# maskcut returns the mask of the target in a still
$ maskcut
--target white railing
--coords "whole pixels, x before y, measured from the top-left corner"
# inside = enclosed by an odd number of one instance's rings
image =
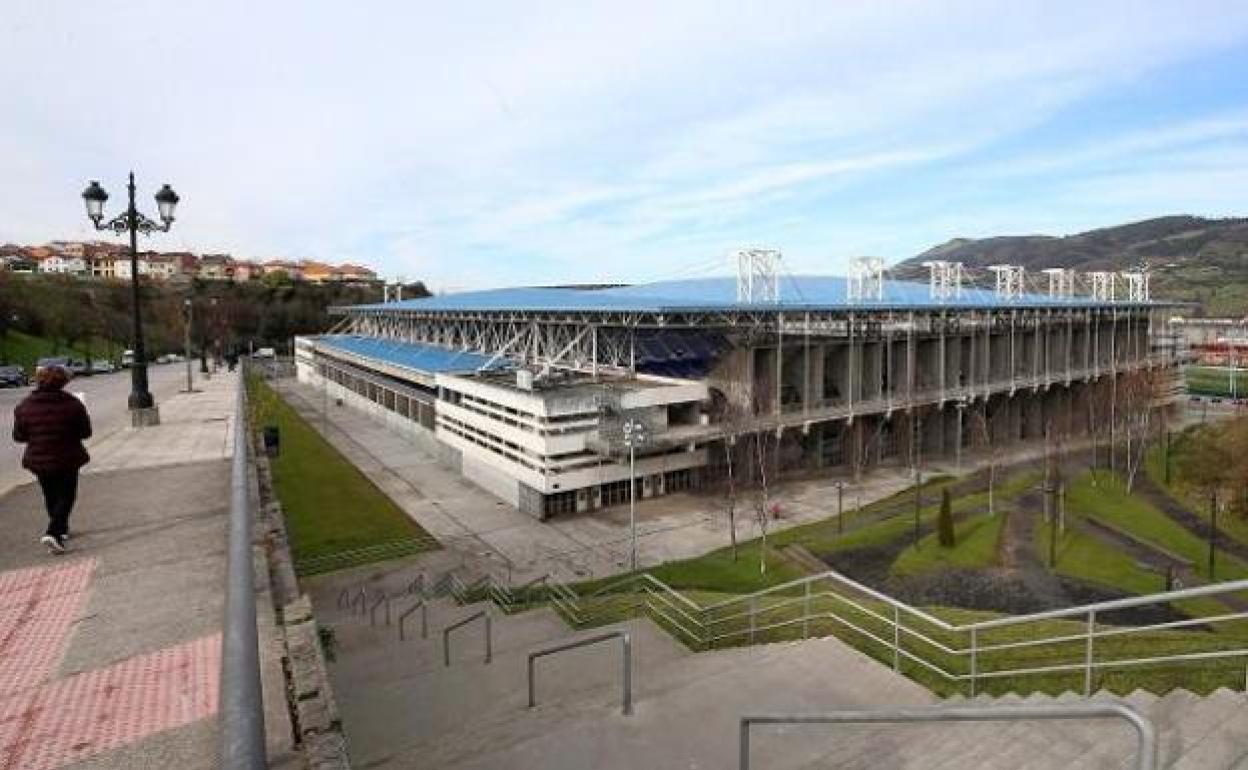
[[[546,575],[515,588],[489,575],[467,585],[453,572],[445,574],[427,590],[419,579],[421,596],[451,594],[460,604],[486,599],[510,614],[544,602],[578,628],[643,614],[695,649],[746,645],[799,636],[825,635],[837,629],[853,633],[847,641],[875,650],[898,671],[911,674],[917,669],[975,695],[985,681],[1061,675],[1081,678],[1084,695],[1093,694],[1097,672],[1175,665],[1223,665],[1248,666],[1248,634],[1207,633],[1202,637],[1213,649],[1203,648],[1190,636],[1163,636],[1172,631],[1208,631],[1232,622],[1248,621],[1248,610],[1238,597],[1225,604],[1227,611],[1200,617],[1165,617],[1154,622],[1130,624],[1105,622],[1114,613],[1148,607],[1166,608],[1173,603],[1248,594],[1248,579],[1023,615],[994,617],[970,622],[951,622],[830,570],[713,603],[700,604],[649,573],[632,573],[583,593]],[[1161,642],[1142,656],[1138,647],[1105,644],[1146,637]],[[344,607],[362,603],[347,590],[341,598]],[[1248,690],[1248,668],[1243,668],[1243,685]]]

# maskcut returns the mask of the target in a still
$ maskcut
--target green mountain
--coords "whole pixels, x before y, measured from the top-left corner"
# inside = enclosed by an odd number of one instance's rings
[[[1146,269],[1151,272],[1153,297],[1195,302],[1204,314],[1212,316],[1242,316],[1248,313],[1248,218],[1207,219],[1189,216],[1168,216],[1061,237],[1037,235],[992,237],[980,239],[956,238],[898,264],[890,272],[898,278],[926,278],[922,262],[936,259],[961,262],[973,269],[1003,263],[1023,265],[1029,273],[1052,267],[1066,267],[1081,271]]]

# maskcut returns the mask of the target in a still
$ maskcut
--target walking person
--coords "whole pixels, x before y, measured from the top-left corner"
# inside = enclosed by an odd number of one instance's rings
[[[71,375],[64,366],[52,365],[37,369],[35,390],[18,404],[14,411],[13,440],[26,445],[21,464],[36,476],[41,487],[49,520],[46,532],[41,541],[52,554],[64,554],[69,533],[69,518],[76,499],[79,471],[90,459],[82,442],[92,435],[90,418],[83,402],[63,390]]]

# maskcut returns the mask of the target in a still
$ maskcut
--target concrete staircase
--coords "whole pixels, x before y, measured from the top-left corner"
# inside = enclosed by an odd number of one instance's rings
[[[355,768],[555,769],[610,768],[735,768],[738,761],[738,719],[745,714],[810,713],[859,708],[930,705],[939,701],[925,689],[830,637],[693,654],[648,620],[632,620],[590,631],[573,631],[548,608],[508,615],[484,604],[463,606],[445,598],[429,600],[429,639],[420,639],[418,614],[409,620],[406,642],[377,614],[378,624],[324,601],[317,604],[318,619],[336,630],[337,660],[329,666]],[[755,727],[752,754],[754,768],[949,768],[1091,769],[1132,767],[1135,735],[1121,720],[1072,722],[944,723],[928,725]],[[1222,690],[1202,698],[1182,690],[1160,697],[1140,691],[1122,699],[1102,693],[1094,698],[1124,702],[1152,720],[1160,737],[1159,767],[1227,769],[1248,750],[1248,705],[1243,694]],[[630,632],[634,650],[634,715],[620,713],[620,645],[606,643],[537,660],[537,708],[526,708],[526,668],[528,652],[615,628]],[[493,662],[484,664],[484,628],[478,621],[453,633],[449,668],[442,663],[442,628],[483,608],[492,613]],[[1071,693],[1061,696],[975,698],[968,703],[1051,703],[1083,700]],[[417,600],[412,596],[393,602],[394,615]]]

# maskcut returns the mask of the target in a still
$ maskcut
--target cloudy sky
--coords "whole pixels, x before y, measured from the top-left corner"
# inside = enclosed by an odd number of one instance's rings
[[[88,178],[99,178],[119,204],[126,171],[135,168],[146,207],[160,183],[171,182],[184,198],[174,232],[152,239],[157,248],[362,262],[443,290],[561,281],[646,280],[726,271],[730,250],[743,245],[779,246],[792,272],[839,272],[855,254],[902,259],[952,237],[1035,232],[1059,234],[1163,214],[1248,215],[1248,2],[749,2],[683,0],[610,2],[155,2],[87,3],[52,0],[5,0],[0,35],[0,242],[90,237],[78,196]]]

